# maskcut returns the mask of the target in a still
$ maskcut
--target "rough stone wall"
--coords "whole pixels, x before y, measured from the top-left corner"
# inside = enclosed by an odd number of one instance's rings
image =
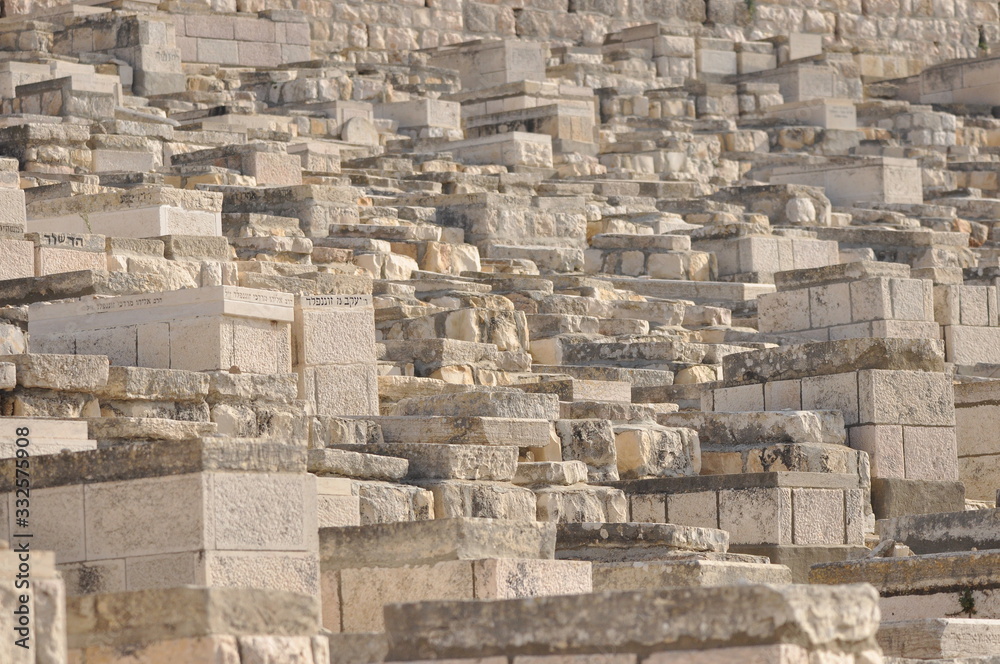
[[[279,9],[297,9],[310,15],[314,52],[319,55],[354,48],[414,50],[488,36],[517,36],[597,46],[608,32],[655,21],[676,26],[678,33],[752,40],[798,32],[823,34],[827,49],[856,54],[862,69],[868,68],[870,74],[889,78],[914,73],[924,66],[956,58],[974,57],[985,47],[1000,42],[1000,11],[997,3],[978,0],[498,0],[489,3],[470,0],[397,0],[393,2],[362,0],[203,0],[206,10],[250,12]],[[61,0],[8,0],[5,4],[8,17],[60,4]],[[891,56],[874,62],[871,54]]]

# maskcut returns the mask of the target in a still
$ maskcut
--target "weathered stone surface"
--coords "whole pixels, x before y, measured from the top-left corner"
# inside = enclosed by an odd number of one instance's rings
[[[996,588],[1000,582],[998,567],[1000,560],[1000,551],[981,551],[977,552],[953,552],[894,558],[868,558],[852,561],[815,565],[810,573],[810,582],[820,584],[869,583],[876,587],[883,597],[926,594],[942,592],[961,592],[965,590]]]
[[[705,551],[725,553],[728,548],[728,534],[719,530],[651,523],[564,523],[558,525],[555,557],[563,559],[589,560],[603,562],[660,560],[677,551]]]
[[[738,385],[831,375],[864,369],[941,372],[945,369],[941,343],[933,340],[885,339],[868,338],[818,343],[728,355],[723,360],[723,370],[727,385]]]
[[[1000,535],[998,524],[1000,513],[995,509],[985,509],[957,512],[925,514],[892,518],[881,521],[877,524],[880,536],[885,540],[891,540],[908,546],[914,553],[921,554],[978,549],[995,549],[1000,548],[996,538]]]
[[[961,482],[943,481],[910,480],[897,478],[871,478],[872,508],[877,519],[887,519],[912,514],[925,514],[939,512],[951,512],[964,508],[965,488]]]
[[[193,440],[125,444],[97,450],[49,455],[36,459],[32,465],[32,488],[39,488],[126,480],[135,478],[180,475],[196,472],[217,470],[273,472],[304,472],[306,468],[306,450],[285,444],[236,439],[204,438]],[[0,468],[10,471],[0,483],[0,492],[12,492],[15,487],[15,459],[1,459]]]
[[[264,633],[293,636],[309,636],[316,633],[319,623],[319,604],[316,598],[300,594],[273,590],[222,588],[181,587],[108,594],[68,597],[67,626],[70,648],[79,648],[91,645],[111,645],[124,646],[158,640],[219,634],[247,635]],[[182,622],[176,620],[177,615],[186,616]]]
[[[656,590],[482,603],[445,602],[386,606],[390,659],[418,659],[496,655],[580,654],[605,652],[609,649],[639,653],[709,647],[720,642],[743,645],[761,645],[778,642],[817,648],[863,649],[871,646],[878,623],[877,595],[870,586],[862,584],[832,587],[780,586],[745,586]]]
[[[687,587],[728,586],[742,583],[757,584],[761,583],[776,584],[787,584],[792,582],[791,571],[783,565],[730,561],[677,559],[679,560],[656,560],[637,562],[593,562],[593,583],[595,592],[635,590],[665,587]]]
[[[423,443],[479,445],[511,445],[519,447],[543,447],[549,444],[549,422],[539,419],[523,419],[488,417],[436,417],[380,417],[378,421],[381,428],[384,441],[388,443]]]
[[[541,484],[551,484],[567,486],[587,481],[587,467],[582,461],[559,461],[557,462],[518,462],[515,475],[511,481],[515,484],[526,486]]]
[[[481,416],[526,419],[542,419],[553,420],[558,418],[558,400],[555,395],[539,394],[528,394],[518,390],[491,391],[466,392],[444,396],[415,397],[401,400],[393,405],[391,414],[403,416],[437,415],[454,416],[466,416],[477,415]]]
[[[395,567],[413,564],[432,564],[439,561],[493,558],[516,558],[549,559],[554,557],[556,536],[554,525],[478,518],[445,518],[428,521],[372,525],[353,528],[323,528],[320,533],[320,554],[321,566],[324,571],[354,567]]]
[[[1000,634],[996,631],[1000,624],[996,620],[944,618],[888,622],[882,623],[877,634],[878,643],[886,656],[924,660],[931,659],[990,657],[1000,648]]]
[[[342,446],[342,451],[353,450],[353,453],[370,452],[374,455],[383,455],[402,458],[408,461],[406,476],[411,480],[450,479],[496,481],[510,481],[516,472],[518,448],[507,446],[465,445],[416,443],[385,443],[380,445],[366,445]]]
[[[817,442],[843,445],[846,436],[842,413],[835,411],[790,411],[726,413],[702,413],[689,411],[684,412],[659,414],[656,421],[665,426],[688,427],[698,431],[701,446],[725,447],[747,445],[757,446],[772,443],[802,443]]]
[[[311,449],[307,451],[308,471],[320,476],[351,477],[361,479],[385,480],[390,481],[399,480],[406,476],[409,469],[409,463],[406,459],[347,450],[325,448],[327,449]],[[358,449],[366,449],[364,445]]]
[[[107,357],[78,355],[53,355],[26,354],[16,355],[0,356],[2,360],[15,365],[17,384],[22,387],[72,391],[94,391],[106,386],[109,379],[109,366]]]

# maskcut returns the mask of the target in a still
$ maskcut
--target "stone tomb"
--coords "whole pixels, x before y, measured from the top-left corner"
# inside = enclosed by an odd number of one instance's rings
[[[871,456],[872,494],[875,516],[882,518],[904,514],[958,509],[963,505],[964,491],[958,479],[954,394],[950,375],[946,373],[941,342],[927,339],[868,339],[823,342],[735,354],[723,358],[724,385],[707,394],[702,403],[703,410],[730,412],[762,410],[836,409],[843,412],[850,447],[867,452]]]
[[[998,304],[997,286],[945,284],[934,285],[934,319],[941,327],[941,336],[945,339],[946,360],[958,365],[959,370],[981,364],[990,365],[1000,365],[1000,308]]]
[[[221,235],[222,195],[218,193],[149,186],[134,189],[35,201],[27,207],[27,228],[29,232],[46,233],[100,234],[117,237],[142,238],[170,235]]]
[[[990,57],[942,64],[926,69],[918,75],[896,81],[899,86],[898,98],[921,104],[976,104],[995,105],[1000,103],[1000,84],[997,77],[1000,72],[1000,57]]]
[[[41,303],[29,307],[29,332],[32,336],[32,351],[62,354],[106,354],[114,365],[201,371],[238,369],[242,373],[289,373],[292,369],[291,328],[294,317],[294,298],[291,294],[229,286],[215,286],[193,289],[107,298],[88,296],[75,302]]]
[[[497,599],[591,592],[591,563],[584,561],[554,560],[556,533],[553,524],[472,518],[442,518],[426,521],[320,529],[320,561],[322,580],[324,627],[332,631],[357,632],[383,631],[387,626],[383,621],[383,607],[389,604],[430,600]]]
[[[767,107],[765,113],[766,117],[812,126],[817,126],[827,129],[835,129],[853,131],[857,129],[856,109],[853,101],[840,99],[815,99]]]
[[[542,43],[512,40],[478,40],[442,47],[431,53],[429,65],[458,70],[463,90],[483,88],[526,80],[546,81],[545,57]]]
[[[297,297],[295,302],[293,331],[294,367],[299,377],[299,397],[313,404],[317,415],[355,416],[379,415],[375,340],[374,314],[371,295],[334,295],[305,295]]]
[[[136,443],[83,452],[42,456],[33,458],[31,504],[34,547],[55,551],[57,567],[66,579],[67,593],[73,595],[196,584],[209,586],[267,588],[312,594],[319,593],[318,538],[315,476],[307,474],[305,449],[284,443],[263,443],[249,440],[208,438],[182,441]],[[0,540],[9,539],[14,525],[14,458],[0,461],[4,479],[0,485]]]
[[[934,320],[934,295],[931,281],[911,278],[909,265],[879,262],[855,262],[830,265],[826,267],[781,272],[776,275],[775,281],[778,292],[758,297],[758,323],[760,332],[776,333],[818,341],[871,337],[884,338],[939,338],[939,326]]]
[[[779,184],[800,184],[823,187],[833,206],[852,206],[858,203],[888,203],[921,204],[923,200],[921,169],[915,160],[891,157],[853,158],[832,159],[817,163],[774,168],[769,182]]]

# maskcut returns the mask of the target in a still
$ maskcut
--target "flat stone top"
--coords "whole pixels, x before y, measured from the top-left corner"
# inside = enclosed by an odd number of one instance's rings
[[[200,472],[247,472],[306,473],[306,450],[283,440],[279,442],[261,442],[257,439],[217,438],[198,439],[134,443],[100,449],[37,456],[32,459],[32,488],[36,489],[83,484],[92,484],[133,479],[179,475]],[[15,458],[0,459],[0,493],[12,492],[15,487]]]
[[[291,322],[294,318],[295,296],[289,293],[223,285],[116,297],[86,296],[77,301],[36,303],[29,306],[29,327],[33,332],[52,333],[67,333],[79,330],[133,324],[141,317],[142,322],[174,321],[198,316],[225,315]]]
[[[620,561],[655,560],[676,551],[688,551],[724,553],[728,550],[729,536],[727,532],[715,529],[655,523],[566,523],[557,525],[556,544],[556,557],[562,559],[588,560],[605,562]]]
[[[324,571],[339,569],[433,564],[442,561],[483,559],[487,558],[554,559],[556,539],[555,525],[547,523],[460,517],[456,518],[320,529],[320,564]]]
[[[133,274],[100,270],[80,270],[72,272],[58,273],[36,277],[26,277],[4,281],[4,303],[11,306],[29,304],[96,294],[117,295],[163,291],[168,285],[163,276],[154,274]]]
[[[387,605],[385,611],[390,661],[520,655],[584,654],[609,652],[646,654],[655,652],[773,644],[796,644],[808,649],[835,648],[850,652],[872,647],[879,620],[877,592],[870,586],[742,585],[736,586],[679,588],[542,597],[495,601],[442,601]]]
[[[994,380],[984,380],[982,381],[956,383],[954,388],[956,409],[964,406],[993,405],[1000,404],[1000,381]]]
[[[676,477],[654,478],[608,482],[604,484],[623,490],[627,494],[681,493],[758,488],[813,488],[846,489],[860,488],[859,477],[855,474],[796,472],[765,472],[722,475],[711,475],[688,477]]]
[[[869,558],[840,562],[813,565],[809,575],[809,582],[813,584],[836,584],[869,583],[876,587],[882,596],[920,595],[944,592],[962,592],[972,589],[986,589],[1000,587],[1000,550],[946,553],[892,558]]]
[[[658,414],[657,422],[663,426],[692,428],[697,431],[702,446],[760,446],[778,443],[813,443],[844,444],[846,434],[842,411],[820,410],[811,411],[791,410],[782,411],[718,412],[685,411]]]
[[[859,170],[869,168],[881,168],[888,166],[899,168],[919,168],[919,163],[915,159],[878,156],[853,156],[823,158],[822,161],[816,161],[799,165],[777,167],[772,172],[776,175],[782,175],[818,171],[841,170]]]
[[[727,355],[722,360],[725,387],[845,373],[868,369],[944,372],[943,345],[941,341],[926,339],[896,339],[860,338],[765,349]]]
[[[277,590],[182,586],[135,591],[66,597],[67,638],[70,649],[97,645],[125,645],[220,634],[237,635],[314,636],[320,628],[318,597]]]
[[[974,548],[980,550],[1000,549],[1000,509],[985,509],[954,512],[911,515],[878,521],[880,537],[884,540],[893,540],[906,545],[918,554],[970,551]]]
[[[794,290],[817,286],[856,281],[864,279],[883,277],[894,278],[910,278],[910,265],[872,261],[857,261],[859,262],[843,263],[820,267],[785,271],[775,273],[774,280],[778,292]]]
[[[221,193],[197,190],[186,190],[151,185],[120,191],[80,195],[64,198],[41,200],[30,203],[27,207],[27,217],[31,219],[83,213],[109,212],[158,206],[163,205],[191,210],[214,212],[222,212],[223,198]]]

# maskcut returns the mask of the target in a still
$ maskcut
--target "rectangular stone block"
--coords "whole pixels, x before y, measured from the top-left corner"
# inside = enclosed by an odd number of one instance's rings
[[[0,238],[0,280],[16,279],[35,276],[35,250],[34,243],[30,241],[5,238]]]
[[[928,339],[882,339],[862,338],[809,344],[730,354],[721,359],[727,386],[841,374],[866,369],[875,369],[903,371],[944,372],[943,346],[940,342]]]
[[[313,636],[319,628],[319,598],[294,593],[271,590],[185,587],[96,595],[87,595],[67,598],[67,627],[69,648],[76,649],[98,646],[119,646],[221,634],[238,635],[269,634],[289,636]],[[185,621],[177,622],[176,615],[185,615]]]
[[[429,521],[390,523],[349,528],[324,529],[320,534],[320,554],[323,571],[355,567],[393,567],[414,564],[432,564],[436,562],[452,560],[469,560],[491,558],[550,559],[554,557],[556,537],[554,525],[473,518],[441,518]]]
[[[159,368],[196,370],[228,370],[235,366],[248,373],[287,373],[291,367],[291,324],[293,316],[292,296],[282,293],[226,286],[214,286],[203,288],[109,298],[88,298],[78,302],[68,302],[37,307],[29,323],[29,331],[41,342],[76,336],[75,353],[85,354],[92,348],[100,354],[113,354],[123,364],[137,364],[138,358],[135,354],[139,326],[161,323],[168,324],[170,354],[142,354],[148,360],[166,359],[168,365]],[[119,334],[114,351],[108,341],[112,334]],[[131,347],[132,355],[121,355]]]
[[[708,650],[739,635],[746,647],[783,643],[808,644],[809,649],[844,648],[874,650],[874,635],[877,628],[877,594],[866,586],[818,587],[792,586],[742,586],[666,589],[602,594],[595,604],[595,596],[587,595],[479,602],[436,602],[417,605],[393,605],[386,608],[385,621],[388,628],[389,658],[402,661],[431,657],[439,659],[450,657],[530,654],[540,652],[552,654],[595,654],[628,650],[638,653]],[[796,617],[764,629],[759,628],[758,612]],[[828,628],[813,632],[817,620]],[[842,611],[844,605],[855,607],[854,611]],[[757,607],[757,611],[746,611],[747,606]]]
[[[827,409],[838,410],[843,413],[844,422],[848,427],[860,423],[860,410],[858,402],[858,377],[853,372],[823,376],[807,377],[802,379],[802,408],[807,410],[814,409]]]
[[[884,519],[907,515],[941,512],[951,512],[965,509],[965,486],[959,481],[936,481],[893,478],[872,478],[871,490],[872,506],[876,519]]]
[[[955,422],[953,389],[948,374],[918,371],[861,370],[857,375],[857,392],[859,401],[858,422],[865,424],[896,424],[953,427]]]
[[[994,364],[1000,364],[1000,352],[997,345],[1000,341],[1000,327],[986,327],[959,325],[948,325],[943,328],[946,348],[946,357],[948,361],[959,365]]]
[[[807,167],[780,167],[773,170],[769,182],[780,184],[790,183],[824,187],[825,192],[834,205],[851,206],[858,202],[919,204],[923,202],[923,197],[920,170],[912,160],[897,158],[879,157],[870,159],[844,160],[838,163],[831,163]]]
[[[853,131],[857,129],[857,122],[856,111],[854,103],[848,100],[834,99],[817,99],[770,106],[764,112],[769,117],[831,129]],[[753,63],[758,67],[757,71],[774,67],[761,66],[766,62],[758,54]],[[745,57],[751,54],[740,54]]]
[[[775,488],[773,489],[750,489],[731,491],[720,491],[719,496],[719,528],[729,532],[732,544],[789,544],[793,543],[792,520],[792,494],[790,489]]]
[[[591,592],[590,563],[576,561],[493,559],[470,561],[461,560],[440,562],[433,565],[413,565],[395,568],[349,568],[338,571],[343,629],[349,632],[384,631],[383,608],[389,604],[435,600],[503,599]]]

